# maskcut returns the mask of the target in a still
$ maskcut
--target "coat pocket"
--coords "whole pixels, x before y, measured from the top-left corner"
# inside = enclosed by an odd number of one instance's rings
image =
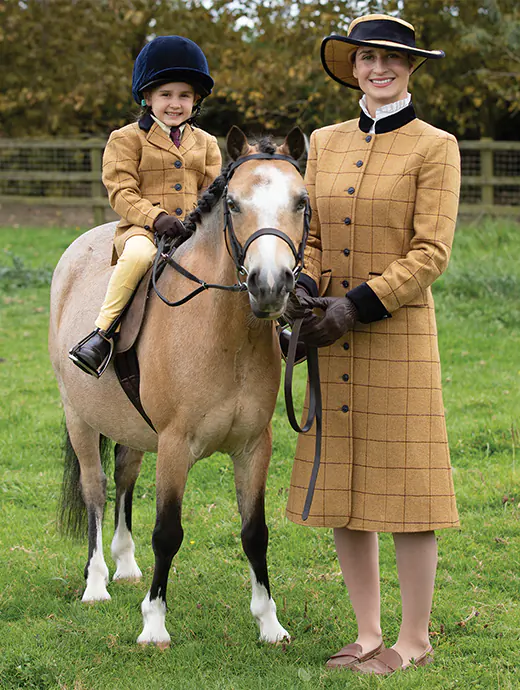
[[[320,297],[325,295],[328,289],[331,279],[332,273],[332,269],[327,269],[324,271],[322,271],[318,288],[318,293]]]

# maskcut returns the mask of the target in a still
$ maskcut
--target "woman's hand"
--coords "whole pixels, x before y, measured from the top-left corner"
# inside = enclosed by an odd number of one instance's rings
[[[302,286],[297,284],[295,288],[294,292],[290,293],[285,311],[282,317],[291,327],[296,319],[304,319],[304,324],[306,319],[312,316],[312,307],[309,307],[304,304],[304,300],[309,297],[308,291]]]
[[[357,309],[354,303],[347,297],[322,297],[312,298],[308,296],[300,299],[300,304],[311,309],[318,308],[324,311],[325,315],[321,318],[313,314],[305,319],[300,330],[300,337],[307,345],[317,347],[325,347],[331,345],[354,326],[357,320]]]

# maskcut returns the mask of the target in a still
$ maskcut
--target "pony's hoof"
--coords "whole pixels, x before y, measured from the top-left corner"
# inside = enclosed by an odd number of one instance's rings
[[[266,642],[272,644],[291,643],[291,638],[288,632],[280,625],[275,629],[271,629],[262,631],[259,638],[260,642]]]
[[[91,588],[87,588],[84,593],[81,601],[84,603],[93,604],[100,601],[110,601],[111,597],[106,589],[102,590],[100,589],[96,591]]]
[[[134,561],[133,565],[128,565],[118,566],[115,573],[113,577],[113,581],[122,580],[132,582],[136,582],[140,581],[142,577],[142,572]]]
[[[170,645],[170,641],[155,642],[151,641],[139,641],[139,637],[138,639],[138,644],[141,648],[142,647],[154,646],[162,651],[169,649]]]

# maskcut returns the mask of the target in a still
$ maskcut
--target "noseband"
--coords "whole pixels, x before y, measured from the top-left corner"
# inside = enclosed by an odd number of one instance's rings
[[[228,185],[236,169],[244,163],[250,160],[281,160],[289,162],[300,172],[299,165],[294,158],[280,154],[257,153],[238,158],[228,169],[225,176],[226,184],[223,191],[224,221],[224,234],[227,250],[235,265],[239,278],[239,283],[232,285],[224,285],[208,283],[198,278],[174,260],[173,255],[177,246],[172,247],[168,252],[164,253],[166,240],[164,236],[160,239],[157,252],[152,269],[152,286],[158,296],[166,305],[171,307],[180,306],[188,301],[204,290],[211,288],[235,292],[247,291],[247,286],[240,278],[248,273],[244,265],[247,251],[253,242],[261,236],[270,235],[278,237],[287,243],[295,259],[295,265],[292,271],[295,281],[304,266],[304,252],[309,233],[311,216],[311,209],[308,196],[305,201],[303,232],[302,239],[297,249],[289,236],[277,228],[262,228],[254,232],[242,246],[235,233],[227,199]],[[179,273],[193,282],[199,283],[199,287],[183,298],[175,302],[170,302],[158,289],[156,283],[158,276],[161,260],[173,267]]]
[[[270,235],[278,237],[287,243],[295,259],[295,265],[292,272],[295,280],[303,268],[304,252],[309,233],[311,214],[310,202],[306,196],[304,215],[304,226],[302,239],[297,249],[289,236],[277,228],[261,228],[253,233],[242,246],[239,241],[234,230],[232,218],[227,199],[228,185],[236,169],[245,162],[252,160],[281,160],[289,162],[300,172],[299,166],[296,160],[288,156],[280,154],[257,153],[240,158],[231,165],[226,174],[226,185],[223,192],[224,218],[224,232],[228,251],[234,262],[239,275],[248,275],[245,266],[246,253],[253,242],[261,236]]]

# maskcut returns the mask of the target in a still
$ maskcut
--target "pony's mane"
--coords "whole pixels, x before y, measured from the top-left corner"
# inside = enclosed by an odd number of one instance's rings
[[[184,222],[186,229],[191,232],[195,232],[196,226],[202,222],[202,216],[210,213],[221,198],[227,183],[227,173],[234,161],[231,161],[226,167],[221,170],[221,174],[217,177],[199,199],[197,207],[189,213]],[[272,155],[276,153],[276,146],[271,137],[262,137],[256,144],[257,152]]]

